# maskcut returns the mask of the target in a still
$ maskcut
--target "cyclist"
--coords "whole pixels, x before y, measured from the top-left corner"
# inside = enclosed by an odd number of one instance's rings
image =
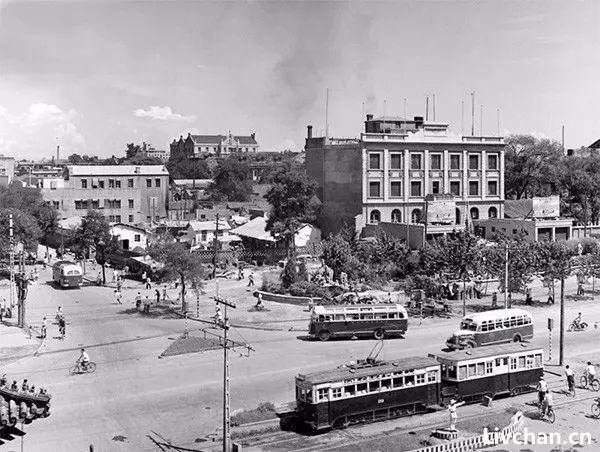
[[[63,314],[61,306],[58,306],[56,314],[56,318],[57,320],[63,317]]]
[[[576,328],[581,328],[582,318],[582,314],[583,313],[579,312],[577,317],[574,319],[573,323]]]
[[[549,390],[547,390],[544,397],[542,405],[542,415],[546,417],[549,413],[550,409],[554,410],[553,409],[553,405],[554,407],[552,395],[550,394]]]
[[[81,366],[83,370],[86,370],[89,362],[90,361],[88,353],[86,352],[84,348],[83,349],[82,347],[80,356],[77,361]]]
[[[566,374],[569,393],[572,393],[574,396],[575,380],[575,375],[572,369],[570,369],[569,365],[566,365],[565,369],[565,374]]]
[[[584,376],[586,377],[588,384],[591,384],[595,378],[596,374],[594,365],[591,364],[591,362],[587,362],[587,366],[584,372]]]

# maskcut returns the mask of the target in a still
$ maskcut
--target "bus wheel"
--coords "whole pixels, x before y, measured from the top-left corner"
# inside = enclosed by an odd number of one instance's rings
[[[513,337],[513,342],[521,342],[521,336],[519,334],[515,334]]]
[[[466,344],[466,347],[469,348],[476,348],[476,343],[472,341],[468,341]]]
[[[380,340],[384,338],[385,336],[385,331],[382,329],[376,329],[374,332],[374,338],[378,340]]]
[[[326,341],[330,339],[331,335],[329,331],[325,330],[321,330],[318,335],[319,339],[322,341]]]

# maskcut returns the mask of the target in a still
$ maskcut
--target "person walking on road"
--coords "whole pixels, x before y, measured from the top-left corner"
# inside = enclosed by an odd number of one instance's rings
[[[255,285],[254,278],[254,272],[251,272],[249,276],[248,277],[248,287],[253,286]]]
[[[3,317],[5,313],[6,307],[6,301],[3,297],[0,301],[0,324],[3,320]]]
[[[58,321],[59,329],[59,333],[61,341],[62,340],[64,340],[66,335],[66,323],[64,317],[61,316]]]
[[[145,284],[146,283],[147,273],[145,270],[142,274],[141,279],[142,277],[142,284]]]
[[[565,374],[567,378],[567,382],[568,388],[569,393],[575,396],[575,375],[573,371],[568,364],[565,367]]]
[[[46,338],[47,334],[47,320],[44,316],[41,325],[41,338],[44,339]]]
[[[118,303],[118,304],[122,304],[121,298],[122,296],[121,291],[119,289],[115,289],[114,294],[115,292],[115,298]]]
[[[141,294],[142,293],[138,292],[135,298],[136,309],[139,310],[141,306],[142,300]]]
[[[156,302],[158,305],[160,302],[160,291],[157,287],[155,290]]]
[[[171,299],[168,297],[167,286],[165,285],[162,290],[162,296],[163,302],[167,302],[166,301]]]
[[[458,402],[454,399],[451,399],[450,403],[448,407],[450,418],[450,431],[456,431],[457,413],[457,408],[463,405],[464,405],[465,402]]]

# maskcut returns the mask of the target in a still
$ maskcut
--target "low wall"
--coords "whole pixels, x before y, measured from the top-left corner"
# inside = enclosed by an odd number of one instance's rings
[[[482,435],[447,442],[447,443],[430,446],[412,451],[413,452],[455,452],[470,451],[476,449],[488,447],[503,444],[496,444],[497,439],[507,441],[513,436],[515,432],[519,431],[523,428],[524,420],[523,413],[519,411],[512,416],[508,426],[496,432],[484,431]]]
[[[318,297],[304,297],[287,295],[275,294],[267,292],[261,291],[255,291],[261,294],[263,301],[269,301],[288,304],[306,306],[310,303],[319,303],[322,299]]]

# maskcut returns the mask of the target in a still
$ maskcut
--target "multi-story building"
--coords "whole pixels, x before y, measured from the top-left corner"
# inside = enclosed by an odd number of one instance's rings
[[[248,136],[233,136],[230,131],[227,135],[196,135],[188,134],[187,139],[180,136],[179,140],[174,139],[170,146],[171,155],[179,154],[191,158],[195,158],[203,156],[214,155],[218,157],[223,157],[233,153],[253,153],[258,152],[259,146],[256,140],[256,136],[253,132]]]
[[[157,149],[150,145],[149,143],[143,142],[140,153],[145,156],[148,157],[159,159],[163,161],[167,161],[169,159],[170,151]]]
[[[41,183],[41,189],[44,199],[53,204],[59,211],[62,218],[82,216],[90,209],[99,210],[112,223],[142,224],[155,222],[167,217],[167,209],[169,174],[164,165],[109,165],[105,166],[91,165],[74,165],[65,167],[62,180],[46,180]]]
[[[420,116],[412,120],[390,117],[373,119],[372,115],[367,115],[365,130],[358,139],[338,139],[326,137],[312,137],[312,127],[308,126],[308,134],[305,147],[307,172],[318,182],[318,195],[322,203],[323,233],[338,231],[345,223],[360,231],[367,225],[381,223],[426,223],[428,238],[464,227],[466,216],[475,219],[502,217],[504,196],[504,142],[501,136],[462,136],[451,133],[446,123],[426,122]]]
[[[0,153],[0,185],[5,186],[9,185],[12,181],[15,175],[15,161],[14,157],[7,157]]]

